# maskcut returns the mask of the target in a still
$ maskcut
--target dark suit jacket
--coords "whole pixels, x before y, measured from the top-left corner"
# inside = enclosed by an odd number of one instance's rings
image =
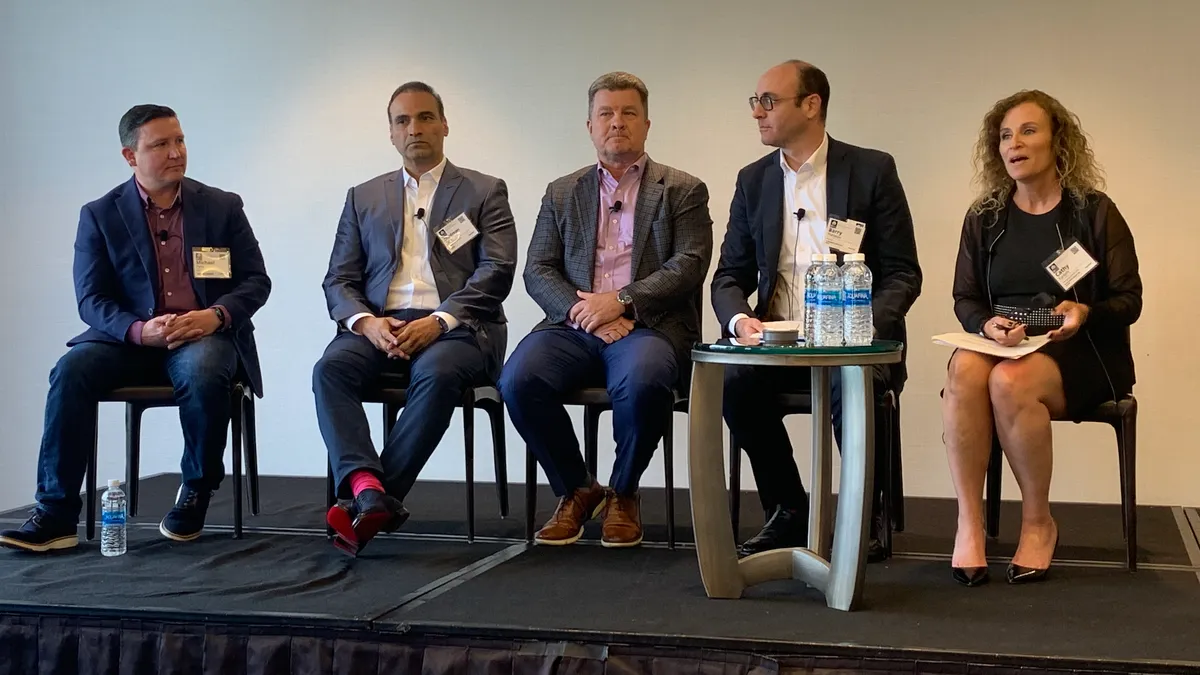
[[[636,206],[631,257],[631,282],[627,289],[632,298],[638,323],[662,333],[684,357],[701,335],[701,296],[712,253],[713,239],[707,187],[698,178],[648,159],[643,173]],[[545,312],[545,318],[533,330],[566,323],[570,309],[579,301],[576,290],[591,291],[593,284],[599,203],[599,178],[595,163],[550,183],[543,198],[531,241],[524,276],[527,291]]]
[[[860,250],[873,274],[873,317],[878,339],[906,340],[905,315],[921,292],[922,276],[918,261],[912,218],[893,158],[884,152],[853,146],[830,138],[827,159],[827,215],[857,220],[867,224]],[[764,318],[776,289],[778,267],[784,220],[784,177],[777,150],[740,170],[730,212],[730,219],[711,287],[713,305],[724,334],[731,319],[739,313]],[[907,375],[903,362],[892,367],[889,384],[899,391]],[[757,304],[752,310],[746,299],[757,290]]]
[[[436,309],[450,314],[472,330],[485,354],[502,364],[507,342],[507,326],[502,304],[512,288],[518,249],[514,222],[503,180],[447,163],[431,203],[429,218],[430,262],[441,304]],[[398,268],[403,237],[405,189],[400,170],[382,175],[348,190],[323,286],[331,318],[344,330],[343,321],[361,312],[382,316],[390,284]],[[464,212],[481,234],[451,255],[436,237],[435,228]]]
[[[75,247],[73,274],[80,317],[90,328],[70,341],[69,345],[93,341],[123,343],[132,323],[152,319],[159,291],[154,244],[134,178],[81,208]],[[192,284],[202,308],[220,304],[228,310],[233,338],[242,367],[257,395],[262,396],[262,381],[251,318],[264,304],[271,289],[260,248],[244,212],[241,197],[185,177],[181,188],[185,255],[190,273],[192,247],[221,247],[230,249],[232,279],[192,279]]]

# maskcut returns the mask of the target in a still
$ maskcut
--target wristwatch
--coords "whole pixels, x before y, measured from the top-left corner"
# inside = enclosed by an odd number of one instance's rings
[[[629,293],[624,287],[617,292],[617,300],[625,309],[627,314],[632,308],[633,299]]]
[[[224,311],[219,307],[211,307],[218,319],[219,323],[217,330],[218,332],[223,331],[225,327],[226,317]]]
[[[445,334],[449,331],[449,327],[445,319],[438,315],[435,314],[431,316],[436,319],[440,327],[441,334]]]

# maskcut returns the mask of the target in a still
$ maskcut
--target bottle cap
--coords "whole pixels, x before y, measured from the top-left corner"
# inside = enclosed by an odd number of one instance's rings
[[[824,262],[824,254],[818,253],[812,253],[811,256],[811,262],[815,263],[818,262]]]
[[[844,258],[845,262],[865,262],[865,254],[861,253],[854,253],[852,254],[846,254]]]
[[[825,262],[837,262],[837,254],[830,253],[828,254],[823,254],[821,259]]]
[[[119,488],[121,485],[121,479],[109,479],[107,483],[109,488]]]

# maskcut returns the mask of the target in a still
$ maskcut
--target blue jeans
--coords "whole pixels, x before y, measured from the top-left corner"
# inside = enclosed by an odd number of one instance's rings
[[[632,496],[671,420],[679,367],[673,346],[662,334],[648,328],[637,328],[629,335],[611,344],[579,329],[551,328],[533,332],[522,340],[504,368],[499,384],[512,422],[545,471],[556,496],[562,497],[589,484],[590,479],[578,440],[561,399],[565,393],[587,387],[606,386],[612,405],[616,457],[609,486],[619,494]]]
[[[214,334],[172,350],[116,343],[90,342],[74,345],[51,370],[38,468],[37,502],[42,510],[58,520],[77,523],[82,505],[80,492],[95,440],[99,400],[114,389],[126,386],[173,385],[183,433],[184,451],[181,466],[183,483],[199,490],[217,490],[224,477],[223,458],[231,412],[231,385],[239,364],[235,347],[228,334]]]

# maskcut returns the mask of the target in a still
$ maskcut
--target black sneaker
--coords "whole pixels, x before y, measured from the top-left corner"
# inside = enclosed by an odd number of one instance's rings
[[[211,491],[194,489],[182,484],[178,491],[175,506],[164,518],[160,524],[160,533],[164,536],[175,541],[190,541],[196,539],[202,532],[207,511],[212,495]]]
[[[30,518],[18,529],[11,529],[0,532],[0,546],[32,552],[45,552],[73,548],[78,545],[77,524],[57,520],[40,510],[35,510]]]

